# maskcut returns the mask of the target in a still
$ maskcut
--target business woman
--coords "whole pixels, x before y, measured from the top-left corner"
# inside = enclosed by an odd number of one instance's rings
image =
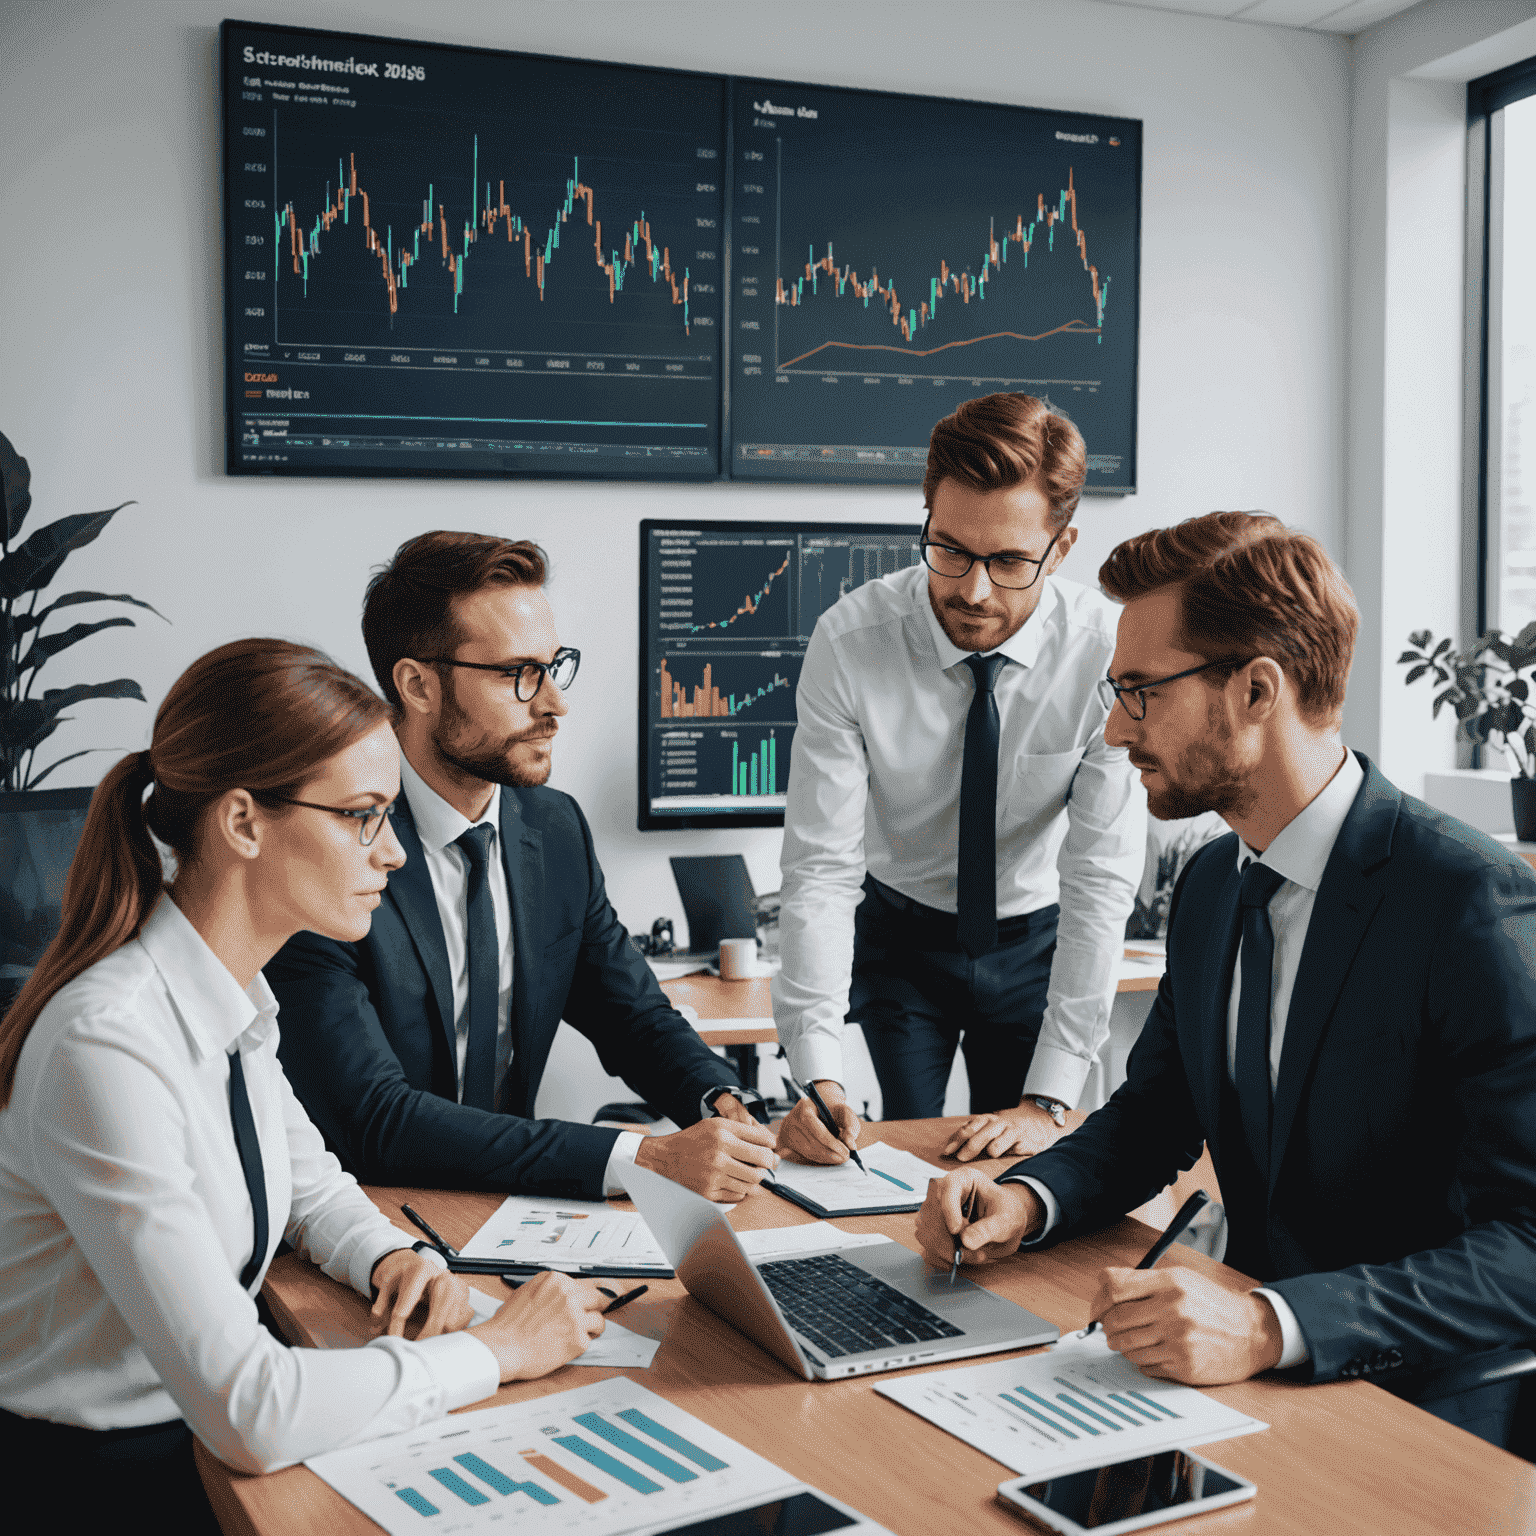
[[[150,749],[120,761],[96,791],[64,892],[62,928],[0,1026],[0,1435],[8,1463],[51,1491],[50,1528],[97,1531],[135,1509],[173,1530],[216,1529],[191,1457],[192,1434],[232,1467],[262,1473],[326,1450],[416,1426],[493,1393],[501,1381],[544,1375],[581,1352],[603,1326],[594,1286],[542,1275],[473,1329],[466,1285],[386,1220],[340,1167],[290,1091],[277,1060],[276,1005],[260,968],[300,929],[353,943],[365,935],[389,873],[404,862],[387,813],[399,790],[399,755],[385,703],[315,650],[263,638],[229,644],[200,659],[175,683],[157,715]],[[277,1242],[285,1237],[306,1258],[374,1300],[384,1335],[351,1351],[288,1350],[259,1323],[254,1299]],[[151,832],[176,853],[176,877],[167,887]],[[405,1321],[420,1306],[426,1319],[415,1342],[403,1338]]]

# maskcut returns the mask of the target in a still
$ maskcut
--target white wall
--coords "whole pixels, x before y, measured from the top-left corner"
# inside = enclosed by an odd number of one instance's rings
[[[665,854],[742,848],[760,890],[777,887],[777,832],[639,834],[635,829],[636,524],[642,516],[918,518],[916,490],[743,486],[239,480],[222,476],[220,209],[216,30],[224,0],[11,0],[0,11],[0,182],[10,235],[0,250],[0,426],[34,467],[35,522],[138,497],[97,545],[70,559],[68,584],[138,594],[173,620],[100,636],[55,663],[53,685],[126,674],[139,678],[153,706],[190,658],[238,634],[277,633],[312,640],[366,674],[356,619],[366,572],[405,538],[436,525],[538,538],[551,552],[562,637],[585,652],[552,782],[578,796],[592,820],[618,911],[632,928],[679,909]],[[1264,508],[1313,531],[1342,555],[1348,47],[1343,38],[1072,0],[933,6],[884,3],[526,3],[506,7],[446,0],[426,9],[405,0],[265,0],[241,8],[247,19],[993,100],[1136,116],[1145,120],[1139,495],[1084,503],[1081,539],[1065,573],[1090,582],[1107,550],[1132,531],[1220,507]],[[131,750],[147,742],[150,707],[98,702],[53,738],[60,753],[100,744]],[[67,766],[51,783],[93,782],[111,759],[103,754]]]

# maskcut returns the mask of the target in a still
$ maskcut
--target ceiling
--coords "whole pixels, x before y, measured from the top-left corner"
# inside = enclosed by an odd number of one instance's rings
[[[1418,0],[1109,0],[1110,3],[1251,22],[1304,28],[1335,33],[1356,34],[1399,12],[1409,9]]]

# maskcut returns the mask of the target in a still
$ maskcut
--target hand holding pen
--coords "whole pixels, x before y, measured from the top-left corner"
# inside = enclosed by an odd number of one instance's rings
[[[858,1118],[844,1101],[837,1103],[835,1113],[812,1081],[802,1084],[791,1076],[787,1081],[802,1097],[789,1116],[778,1125],[779,1149],[807,1163],[827,1165],[843,1161],[850,1156],[863,1173],[868,1171],[854,1146],[858,1136]]]
[[[1160,1259],[1209,1202],[1210,1197],[1202,1190],[1196,1190],[1180,1208],[1171,1223],[1135,1267],[1138,1272],[1152,1269]],[[1101,1319],[1096,1316],[1083,1331],[1085,1337],[1100,1328]]]

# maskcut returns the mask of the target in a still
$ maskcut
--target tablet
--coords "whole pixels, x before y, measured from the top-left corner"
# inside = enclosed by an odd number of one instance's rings
[[[998,1485],[999,1500],[1063,1536],[1092,1532],[1097,1536],[1115,1536],[1227,1506],[1254,1497],[1255,1485],[1189,1452],[1174,1450],[1085,1469],[1048,1479],[1023,1477]]]

